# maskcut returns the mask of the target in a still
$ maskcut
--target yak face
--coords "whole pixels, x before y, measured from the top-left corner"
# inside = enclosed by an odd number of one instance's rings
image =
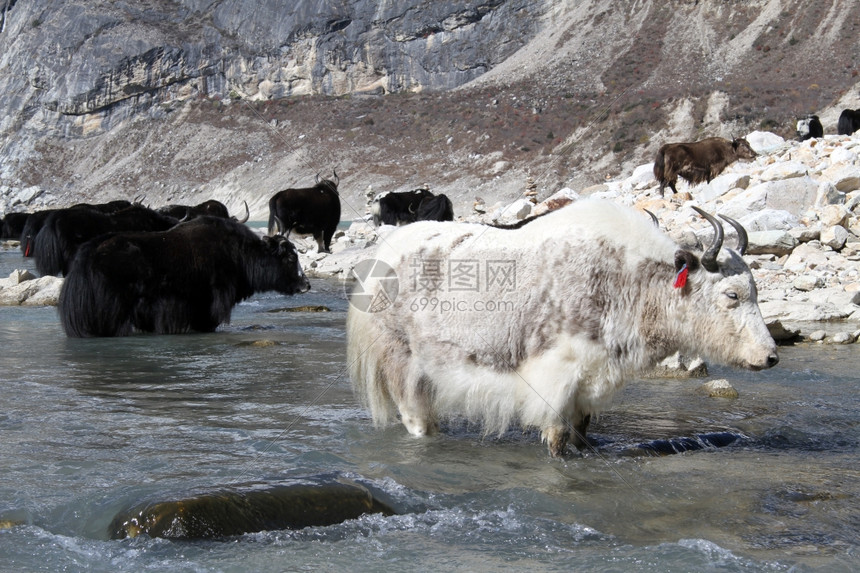
[[[737,251],[722,248],[724,232],[721,222],[715,217],[697,207],[692,207],[713,226],[715,234],[713,242],[699,258],[686,251],[678,251],[675,256],[675,267],[679,274],[673,286],[684,294],[687,302],[680,320],[693,326],[689,328],[680,325],[679,332],[686,332],[686,338],[682,335],[682,344],[689,346],[685,349],[709,355],[728,364],[755,370],[773,367],[778,361],[775,343],[769,332],[758,307],[756,286],[749,268],[742,258],[748,244],[747,232],[740,223],[724,215],[719,216],[736,230],[738,241]],[[687,284],[686,275],[691,278]]]
[[[732,148],[738,159],[748,160],[749,161],[753,160],[757,157],[757,153],[752,148],[746,139],[732,139]]]
[[[274,279],[272,287],[279,292],[290,295],[310,291],[310,284],[301,267],[297,251],[294,245],[285,237],[281,235],[276,235],[272,237],[262,237],[267,252],[276,267],[273,274]]]
[[[756,286],[748,267],[739,254],[733,250],[723,249],[715,272],[700,266],[690,274],[689,291],[692,309],[685,319],[696,325],[690,341],[694,347],[691,351],[708,354],[720,361],[730,365],[755,370],[760,370],[775,366],[778,361],[776,345],[767,328],[758,305]]]

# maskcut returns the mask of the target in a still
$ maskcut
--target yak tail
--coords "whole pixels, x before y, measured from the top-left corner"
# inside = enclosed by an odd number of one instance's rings
[[[657,154],[655,158],[653,170],[655,180],[662,183],[665,179],[665,164],[664,149],[661,147]]]
[[[384,336],[380,336],[374,322],[372,313],[359,310],[351,306],[348,312],[346,325],[347,343],[347,363],[354,393],[363,406],[369,409],[375,426],[379,427],[387,425],[396,418],[395,406],[388,389],[387,376],[393,374],[386,367],[386,360],[383,355],[385,347]]]
[[[125,306],[120,296],[108,287],[103,275],[90,269],[89,256],[77,257],[64,280],[58,301],[58,310],[63,328],[67,336],[72,337],[127,336],[133,331],[131,309]],[[85,251],[89,246],[83,246]]]
[[[31,253],[35,260],[36,267],[41,276],[45,276],[49,275],[58,276],[63,273],[65,265],[64,255],[61,242],[53,226],[49,224],[44,226],[36,236],[32,240],[33,244]]]

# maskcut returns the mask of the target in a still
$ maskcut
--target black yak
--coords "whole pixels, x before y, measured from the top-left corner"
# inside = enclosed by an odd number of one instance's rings
[[[277,233],[283,233],[288,237],[291,231],[304,235],[309,234],[313,235],[317,243],[319,252],[330,252],[330,244],[340,219],[341,207],[338,189],[339,179],[335,171],[333,180],[321,180],[317,176],[317,183],[311,188],[290,188],[276,193],[269,201],[268,235],[272,236]]]
[[[244,225],[232,220],[204,216],[179,224],[168,231],[108,234],[89,241],[81,246],[61,289],[58,308],[64,330],[71,337],[120,336],[131,334],[135,330],[164,334],[192,331],[211,332],[221,323],[229,322],[234,305],[258,292],[273,290],[289,295],[308,291],[310,285],[301,268],[295,247],[284,236],[260,237]]]

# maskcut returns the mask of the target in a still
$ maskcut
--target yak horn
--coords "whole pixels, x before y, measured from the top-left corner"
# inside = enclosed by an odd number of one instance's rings
[[[339,184],[339,177],[336,172],[336,168],[333,168],[333,173],[335,180],[335,186],[338,186]]]
[[[652,219],[654,226],[659,228],[659,221],[657,217],[654,213],[647,209],[643,209],[650,217]]]
[[[738,241],[737,250],[741,256],[743,256],[748,246],[748,236],[744,227],[737,221],[727,216],[721,214],[719,216],[730,224],[736,230],[738,237]]]
[[[724,231],[720,222],[714,217],[708,213],[697,207],[693,206],[692,208],[701,215],[713,226],[715,233],[714,241],[702,255],[701,260],[703,267],[710,272],[717,272],[718,266],[716,259],[719,252],[722,246],[724,235]]]
[[[249,209],[246,201],[243,201],[246,212],[246,214],[243,219],[239,220],[236,220],[240,223],[245,223],[248,221],[250,213],[249,214]]]

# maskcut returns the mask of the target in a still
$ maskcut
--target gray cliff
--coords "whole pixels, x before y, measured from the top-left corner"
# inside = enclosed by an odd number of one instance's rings
[[[831,134],[841,107],[859,107],[860,4],[837,0],[768,2],[584,0],[580,2],[493,0],[367,2],[363,0],[273,2],[264,0],[0,0],[0,211],[28,210],[83,201],[145,195],[150,204],[218,198],[234,208],[248,200],[254,219],[264,218],[268,197],[278,189],[312,182],[315,174],[339,171],[345,218],[362,215],[367,194],[427,185],[452,197],[459,215],[479,196],[489,204],[514,199],[530,188],[545,197],[565,185],[581,188],[621,174],[650,159],[663,141],[768,129],[789,138],[799,115],[816,112]]]

